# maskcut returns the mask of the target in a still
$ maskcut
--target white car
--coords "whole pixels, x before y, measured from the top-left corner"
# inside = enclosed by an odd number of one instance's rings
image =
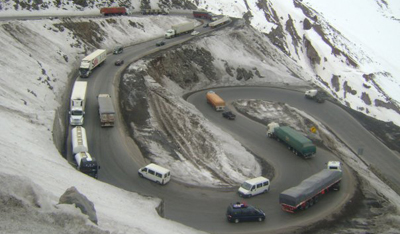
[[[200,33],[198,31],[194,31],[190,34],[193,36],[198,35]]]

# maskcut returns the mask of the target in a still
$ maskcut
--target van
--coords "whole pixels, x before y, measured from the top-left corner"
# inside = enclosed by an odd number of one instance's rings
[[[123,47],[122,46],[119,46],[115,47],[115,48],[113,52],[113,54],[121,54],[123,51]]]
[[[241,185],[238,191],[240,197],[251,197],[259,194],[264,193],[269,191],[270,183],[269,179],[268,179],[264,177],[258,177],[246,181]]]
[[[144,167],[140,168],[138,172],[139,176],[143,178],[143,177],[153,181],[159,184],[161,184],[163,185],[169,182],[170,180],[171,175],[170,174],[170,170],[167,169],[153,163],[150,164]]]

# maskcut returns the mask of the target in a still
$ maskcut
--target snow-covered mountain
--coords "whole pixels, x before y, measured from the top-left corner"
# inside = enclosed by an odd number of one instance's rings
[[[179,224],[161,219],[155,210],[160,200],[146,198],[94,180],[78,173],[63,158],[57,149],[62,149],[63,123],[57,120],[67,108],[64,100],[68,98],[68,89],[79,62],[85,53],[99,47],[110,49],[116,44],[130,45],[161,36],[170,25],[184,20],[175,16],[163,17],[156,16],[147,18],[118,18],[114,21],[107,21],[101,18],[91,20],[75,19],[74,24],[87,29],[88,35],[79,35],[73,26],[60,19],[43,19],[31,21],[0,21],[0,36],[0,65],[2,72],[0,76],[0,125],[4,131],[0,137],[0,200],[5,206],[0,207],[0,232],[5,233],[19,230],[23,233],[63,233],[87,231],[102,233],[104,229],[117,233],[197,233],[197,231]],[[277,59],[272,62],[266,61],[268,69],[257,68],[262,72],[271,69],[275,75],[280,68],[283,72],[273,82],[302,83],[311,82],[347,106],[381,120],[391,121],[400,126],[399,107],[400,69],[396,63],[399,59],[400,49],[396,40],[399,33],[400,4],[397,0],[345,1],[310,0],[296,1],[268,0],[264,1],[201,0],[169,1],[164,0],[142,1],[121,0],[117,1],[43,0],[39,1],[21,0],[0,1],[0,16],[28,15],[75,15],[98,14],[98,7],[118,5],[125,6],[132,12],[148,7],[160,7],[179,10],[201,8],[217,13],[244,19],[264,36],[276,50],[272,56]],[[99,220],[98,228],[89,223],[79,210],[58,203],[58,199],[65,190],[73,185],[94,202]],[[230,48],[221,46],[224,41],[208,39],[198,44],[211,49],[226,50],[219,61],[227,61]],[[245,59],[258,59],[248,47],[243,46]],[[38,218],[31,222],[26,222],[25,215]],[[257,61],[260,68],[264,61]],[[138,214],[139,209],[147,212]],[[103,33],[94,33],[97,29]],[[136,35],[129,38],[125,35]]]

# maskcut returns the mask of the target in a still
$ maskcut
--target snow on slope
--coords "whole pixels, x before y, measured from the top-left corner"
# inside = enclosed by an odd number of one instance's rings
[[[253,1],[204,0],[199,2],[199,7],[207,9],[217,14],[225,14],[235,17],[239,17],[249,11],[250,15],[249,20],[251,25],[268,36],[273,43],[301,66],[308,74],[301,77],[310,81],[321,87],[342,103],[368,115],[384,121],[391,121],[400,126],[399,110],[400,96],[399,92],[400,86],[400,70],[396,63],[400,58],[400,50],[397,40],[400,29],[399,21],[400,17],[399,2],[394,0],[386,1],[339,1],[320,1],[316,0],[300,1],[283,1],[279,0]],[[310,25],[309,28],[305,28],[306,18]],[[220,7],[224,3],[228,7]]]
[[[87,230],[92,230],[94,234],[102,231],[87,224],[80,211],[70,206],[58,205],[58,199],[69,187],[74,186],[94,203],[101,229],[122,233],[199,233],[197,231],[179,224],[160,218],[155,209],[161,200],[143,197],[100,182],[76,171],[60,154],[54,144],[52,132],[56,111],[68,98],[66,86],[70,82],[68,75],[75,70],[86,49],[93,50],[88,46],[84,46],[69,29],[54,26],[60,24],[60,20],[36,20],[32,21],[0,21],[0,44],[2,51],[0,55],[0,64],[2,72],[0,76],[0,126],[2,130],[0,137],[0,183],[8,186],[1,186],[0,197],[2,204],[0,216],[8,217],[0,227],[0,233],[15,233],[17,229],[23,233],[62,233],[64,227],[69,227],[72,232],[77,233]],[[185,19],[170,17],[152,17],[152,19],[128,18],[116,19],[121,27],[113,27],[113,22],[102,19],[98,19],[100,25],[110,32],[101,44],[109,49],[118,43],[125,44],[136,43],[161,36],[172,22],[179,22]],[[33,225],[24,218],[27,213],[38,219],[37,225]],[[143,27],[132,27],[132,21]],[[77,19],[75,25],[86,21]],[[126,37],[127,33],[138,37]],[[35,197],[39,201],[31,201]],[[143,28],[147,29],[145,34]]]

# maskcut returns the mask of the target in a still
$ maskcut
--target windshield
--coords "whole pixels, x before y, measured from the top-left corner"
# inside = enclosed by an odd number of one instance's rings
[[[81,110],[72,110],[71,112],[71,116],[72,115],[82,116],[83,115],[83,111]]]
[[[243,188],[247,190],[250,190],[252,186],[252,185],[246,182],[245,182],[240,186]]]
[[[88,69],[84,68],[80,68],[79,70],[80,74],[82,74],[83,75],[87,73]]]

